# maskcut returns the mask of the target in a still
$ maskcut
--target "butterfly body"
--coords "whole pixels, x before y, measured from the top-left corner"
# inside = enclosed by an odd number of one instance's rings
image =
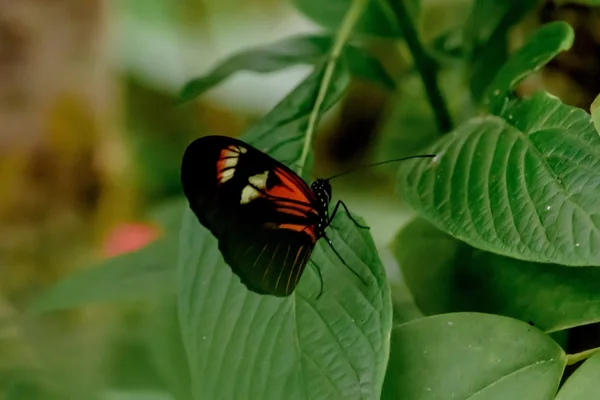
[[[309,187],[295,172],[266,154],[237,139],[221,136],[208,136],[197,139],[188,146],[183,157],[181,177],[183,190],[190,203],[190,207],[202,225],[208,228],[219,241],[219,248],[226,262],[249,289],[257,293],[284,296],[290,295],[297,285],[317,241],[326,236],[325,230],[331,221],[328,210],[331,197],[331,186],[327,180],[318,179]]]

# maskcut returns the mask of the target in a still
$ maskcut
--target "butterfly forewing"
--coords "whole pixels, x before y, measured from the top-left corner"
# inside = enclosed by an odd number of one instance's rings
[[[305,182],[286,166],[245,143],[235,139],[221,136],[208,136],[196,140],[189,145],[183,157],[181,177],[184,192],[189,201],[191,208],[201,223],[217,237],[224,259],[245,285],[254,292],[279,296],[289,296],[298,283],[320,233],[317,227],[320,219],[314,194]]]

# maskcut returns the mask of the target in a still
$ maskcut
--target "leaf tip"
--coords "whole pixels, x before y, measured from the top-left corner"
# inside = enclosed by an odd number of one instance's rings
[[[200,96],[207,88],[202,78],[198,78],[189,81],[185,83],[183,87],[180,91],[177,97],[177,104],[183,104],[191,101]]]

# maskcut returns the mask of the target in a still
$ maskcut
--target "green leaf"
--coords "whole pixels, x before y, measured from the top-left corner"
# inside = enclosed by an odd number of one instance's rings
[[[593,123],[596,130],[596,131],[600,133],[600,95],[598,95],[594,100],[591,105],[590,110],[592,118]]]
[[[191,400],[191,381],[187,359],[182,339],[178,318],[177,296],[170,296],[166,298],[159,298],[145,314],[140,329],[143,335],[142,339],[146,344],[147,348],[148,360],[152,365],[169,391],[179,400]]]
[[[467,245],[449,236],[422,219],[414,219],[401,229],[391,245],[393,253],[400,266],[405,283],[413,297],[418,308],[426,315],[431,315],[461,311],[489,311],[482,309],[475,309],[469,301],[468,292],[463,292],[464,287],[461,268],[470,263],[471,254]]]
[[[534,323],[536,327],[547,332],[553,332],[600,321],[600,294],[596,284],[600,279],[600,268],[571,268],[559,265],[526,262],[475,250],[469,246],[443,233],[424,220],[416,219],[407,224],[399,233],[393,244],[394,253],[402,269],[402,273],[419,309],[427,315],[461,311],[475,311],[502,315]],[[434,254],[430,249],[436,249]]]
[[[178,233],[183,209],[183,202],[179,200],[165,205],[157,211],[153,219],[163,227],[164,235],[140,250],[109,258],[92,267],[81,270],[63,279],[36,298],[29,306],[29,311],[36,313],[73,308],[93,303],[111,301],[127,301],[153,298],[172,295],[176,292],[176,271],[178,244]]]
[[[504,119],[493,116],[472,119],[439,140],[427,151],[438,154],[437,158],[404,163],[398,182],[399,188],[404,190],[407,201],[420,215],[441,229],[476,248],[523,260],[579,266],[600,265],[600,254],[596,250],[596,245],[600,240],[600,204],[597,200],[597,189],[600,184],[600,169],[597,161],[600,157],[600,139],[591,122],[590,116],[582,110],[564,105],[556,97],[543,93],[539,93],[528,99],[511,103],[505,110]]]
[[[365,12],[363,14],[354,31],[358,34],[365,34],[383,37],[399,38],[402,36],[399,28],[396,23],[388,3],[391,0],[379,0],[375,1],[370,1]],[[320,0],[291,0],[298,10],[317,23],[329,29],[334,30],[338,28],[353,0],[330,0],[325,2]],[[407,2],[407,6],[414,20],[418,15],[420,7],[420,0],[402,0]]]
[[[356,227],[348,217],[342,214],[328,234],[343,258],[369,283],[367,287],[351,273],[322,241],[317,244],[311,260],[321,270],[324,284],[324,294],[317,300],[320,284],[313,266],[309,264],[295,292],[286,299],[258,295],[248,291],[223,261],[215,238],[199,224],[191,212],[186,216],[183,228],[180,255],[180,318],[184,341],[188,354],[195,398],[230,398],[308,399],[313,398],[376,399],[382,385],[388,350],[391,325],[391,302],[384,271],[369,233]]]
[[[185,85],[180,94],[180,101],[188,101],[194,99],[232,75],[243,70],[264,73],[277,71],[298,64],[309,64],[316,65],[322,62],[329,54],[332,43],[332,36],[299,35],[269,44],[249,49],[236,54],[223,61],[206,74],[192,80]],[[343,56],[347,62],[350,73],[357,77],[375,82],[391,90],[395,87],[394,81],[384,69],[377,59],[367,53],[365,49],[351,45],[346,45],[343,51]]]
[[[390,284],[391,289],[393,312],[393,321],[394,325],[406,322],[423,317],[424,316],[417,306],[409,290],[404,281],[396,282]]]
[[[65,278],[39,296],[30,306],[30,311],[36,313],[73,308],[93,303],[111,301],[129,301],[171,295],[175,293],[176,283],[175,267],[177,254],[177,241],[161,239],[140,250],[110,258],[97,266],[82,270]]]
[[[550,61],[559,53],[569,49],[572,45],[574,38],[574,32],[570,25],[561,21],[557,21],[544,25],[536,31],[520,49],[511,55],[510,59],[503,65],[487,90],[484,101],[494,113],[498,113],[507,102],[507,96],[523,79],[540,69]]]
[[[387,399],[435,400],[455,399],[488,400],[522,399],[535,400],[551,400],[557,390],[566,361],[565,353],[554,341],[537,329],[525,323],[504,317],[474,313],[457,313],[424,318],[406,323],[395,328],[392,333],[392,350],[382,398]]]
[[[509,28],[519,22],[525,15],[536,7],[542,1],[538,0],[512,1],[500,0],[474,0],[470,13],[463,27],[463,40],[468,46],[472,48],[485,45],[498,32],[502,32],[505,36]]]
[[[466,51],[470,53],[470,58],[472,62],[471,93],[475,101],[479,102],[497,73],[508,57],[508,31],[517,23],[540,4],[540,0],[505,1],[501,0],[476,0],[471,13],[466,23],[464,32]]]
[[[468,277],[472,278],[468,285],[472,296],[481,300],[486,297],[490,305],[503,308],[502,314],[511,315],[525,321],[532,321],[538,327],[548,332],[557,331],[600,321],[600,294],[595,283],[600,279],[600,268],[596,267],[574,269],[559,265],[535,263],[516,260],[488,253],[480,253],[473,258],[472,263],[465,272],[469,273]],[[489,272],[488,276],[481,275],[484,270]],[[479,266],[482,271],[476,271]],[[481,286],[477,287],[478,282]]]
[[[600,354],[596,354],[583,363],[564,384],[554,400],[588,400],[598,398],[600,398],[600,385],[598,385],[598,377],[600,374]]]

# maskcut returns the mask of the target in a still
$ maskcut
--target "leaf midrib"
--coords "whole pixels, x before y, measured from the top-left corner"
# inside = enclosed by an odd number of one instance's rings
[[[564,184],[564,181],[558,177],[550,166],[545,158],[533,143],[531,140],[527,140],[529,136],[534,133],[540,132],[545,130],[539,130],[530,134],[523,132],[519,129],[516,129],[526,140],[528,148],[532,148],[546,170],[553,179],[554,183],[560,188],[559,193],[565,197],[565,202],[568,201],[575,205],[580,212],[582,212],[585,217],[593,227],[596,233],[600,235],[600,229],[591,218],[589,212],[576,200],[572,198]],[[557,130],[566,131],[561,128],[551,128],[552,130],[556,129]],[[546,237],[548,242],[550,242],[547,236]],[[560,205],[563,207],[564,203]],[[539,214],[537,214],[539,219]]]
[[[293,307],[293,317],[295,333],[297,355],[300,362],[300,379],[302,383],[304,399],[308,399],[306,391],[304,372],[304,362],[302,361],[304,356],[308,357],[301,347],[299,334],[297,312],[297,297],[301,295],[296,292],[292,295]],[[305,303],[312,308],[317,315],[321,318],[324,324],[335,339],[340,351],[343,355],[344,350],[335,333],[332,331],[330,326],[313,304],[309,302],[307,298],[301,298]],[[336,233],[349,250],[351,250],[355,258],[362,263],[363,269],[368,270],[375,279],[377,281],[368,264],[363,261],[353,247],[347,246],[347,242],[339,235],[336,229],[331,230]],[[328,252],[326,248],[321,248],[322,254],[330,260],[331,265],[339,266],[337,259],[333,260],[332,255]],[[357,385],[361,388],[360,381],[361,383],[360,375],[352,362],[348,361],[350,368],[355,372]],[[374,354],[377,354],[369,338],[360,326],[359,331],[365,338]],[[358,291],[362,296],[365,302],[369,304],[373,307],[373,311],[379,315],[375,307],[362,291]],[[350,313],[335,299],[334,299],[346,313],[348,318],[352,319]],[[333,389],[339,394],[342,392],[337,385],[333,385]],[[363,240],[365,247],[367,244],[360,233],[356,233]],[[345,276],[346,280],[350,278]]]
[[[467,400],[472,399],[484,391],[495,386],[496,385],[501,382],[522,371],[549,363],[557,361],[561,361],[557,358],[550,358],[550,359],[539,361],[533,362],[535,363],[528,364],[513,371],[505,375],[491,383],[483,387],[476,392],[473,393],[464,399]]]

